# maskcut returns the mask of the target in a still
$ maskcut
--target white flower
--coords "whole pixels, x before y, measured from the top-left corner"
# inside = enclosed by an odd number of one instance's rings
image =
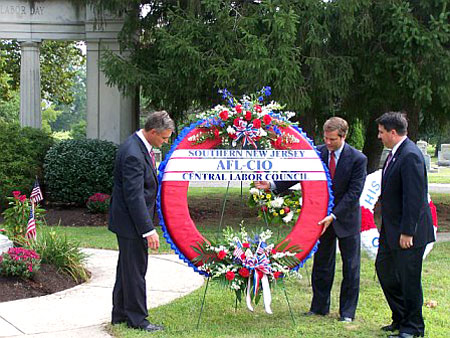
[[[250,194],[255,195],[260,195],[260,190],[256,188],[252,188],[249,190]]]
[[[235,129],[231,126],[228,126],[226,130],[228,134],[234,134],[236,133]]]
[[[261,241],[266,242],[270,237],[271,239],[271,237],[273,233],[271,230],[267,229],[267,230],[261,233],[260,236],[259,235]]]
[[[286,223],[289,223],[292,219],[294,214],[293,211],[290,211],[286,216],[281,219]]]
[[[260,128],[259,131],[259,136],[262,137],[267,136],[267,133],[264,129]]]
[[[284,202],[284,198],[282,197],[277,197],[271,202],[271,206],[275,208],[281,208],[283,206]]]

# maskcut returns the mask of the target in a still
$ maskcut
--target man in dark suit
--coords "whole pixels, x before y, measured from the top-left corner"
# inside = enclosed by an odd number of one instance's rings
[[[112,324],[127,323],[129,327],[140,329],[150,332],[164,329],[161,326],[152,324],[147,320],[148,313],[147,307],[145,275],[147,271],[148,257],[148,248],[156,250],[159,248],[159,237],[154,227],[153,221],[156,210],[156,200],[158,188],[157,173],[154,158],[153,148],[158,148],[168,142],[174,128],[174,124],[166,111],[159,111],[149,115],[144,128],[138,131],[126,139],[119,149],[115,160],[114,177],[114,186],[111,200],[109,230],[116,234],[119,248],[119,255],[113,297]]]
[[[379,244],[379,248],[375,264],[379,281],[392,312],[392,324],[382,327],[383,331],[394,331],[399,330],[399,334],[390,336],[403,338],[424,336],[425,325],[422,314],[423,296],[421,282],[422,259],[426,245],[435,240],[433,230],[431,213],[428,202],[428,189],[427,174],[423,156],[417,146],[406,136],[408,123],[404,115],[396,111],[384,114],[376,120],[378,127],[378,137],[386,147],[392,149],[383,167],[382,186],[380,199],[381,203],[382,221]]]
[[[345,142],[349,124],[344,119],[337,117],[333,117],[326,121],[323,127],[325,144],[317,147],[322,161],[328,165],[332,181],[332,188],[334,195],[334,206],[331,214],[320,221],[318,225],[324,225],[318,249],[314,256],[312,279],[313,297],[310,310],[306,315],[325,315],[329,313],[330,307],[330,296],[335,272],[336,250],[336,238],[338,241],[343,263],[343,280],[341,285],[339,313],[341,322],[352,322],[355,316],[359,293],[360,267],[360,236],[361,214],[359,200],[365,182],[367,161],[366,156]],[[281,192],[297,182],[273,182],[275,192]],[[259,188],[267,188],[267,184],[254,184]]]

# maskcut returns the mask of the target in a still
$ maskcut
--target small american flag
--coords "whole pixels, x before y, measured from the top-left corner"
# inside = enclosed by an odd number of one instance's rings
[[[267,246],[267,244],[265,242],[261,241],[260,240],[259,245],[257,249],[257,252],[255,252],[259,255],[265,254],[264,253]]]
[[[35,204],[43,200],[43,197],[42,192],[40,188],[38,180],[36,179],[35,183],[34,183],[32,191],[30,195],[30,200]]]
[[[30,238],[36,239],[36,225],[35,220],[33,207],[31,207],[30,210],[30,216],[28,221],[26,235],[24,237],[32,239]]]
[[[238,240],[237,242],[236,240],[236,247],[233,253],[233,256],[240,259],[241,255],[244,254],[242,243]]]

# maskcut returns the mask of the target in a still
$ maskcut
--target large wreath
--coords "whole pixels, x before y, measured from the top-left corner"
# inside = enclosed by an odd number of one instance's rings
[[[207,112],[198,115],[198,120],[181,132],[164,160],[159,167],[159,190],[157,203],[160,220],[166,240],[181,259],[199,273],[211,277],[213,271],[204,267],[227,259],[235,265],[228,272],[225,264],[221,275],[239,295],[244,289],[250,292],[250,278],[254,277],[253,291],[256,296],[258,289],[259,281],[275,280],[287,271],[298,269],[317,250],[318,240],[323,228],[317,223],[332,211],[333,201],[330,178],[327,167],[322,162],[311,140],[295,125],[288,121],[292,113],[282,111],[280,105],[274,102],[265,105],[261,103],[270,93],[270,87],[264,87],[259,93],[237,100],[226,90],[222,90],[223,98],[227,100],[227,106],[219,105]],[[184,157],[189,153],[196,153],[188,150],[204,150],[222,148],[226,151],[238,149],[303,151],[308,154],[308,163],[317,170],[310,170],[299,161],[300,170],[320,179],[300,180],[303,204],[300,214],[291,232],[281,242],[270,246],[266,241],[271,231],[258,235],[254,238],[239,238],[238,234],[232,235],[229,241],[230,247],[216,247],[199,232],[189,213],[187,198],[189,182],[185,177],[194,177],[201,168],[188,168],[194,161]],[[249,285],[240,285],[238,278],[248,279]],[[270,313],[271,308],[265,310]]]

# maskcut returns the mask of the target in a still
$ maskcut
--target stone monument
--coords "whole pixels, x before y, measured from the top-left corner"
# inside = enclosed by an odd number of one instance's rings
[[[427,170],[428,171],[432,170],[431,169],[431,159],[430,155],[428,155],[427,151],[427,147],[428,145],[426,141],[422,141],[420,140],[416,142],[416,144],[421,151],[424,157],[425,162]]]
[[[441,149],[442,150],[438,151],[438,165],[441,166],[450,166],[450,144],[441,144]]]
[[[13,247],[13,243],[5,235],[1,235],[0,233],[0,254],[1,254],[8,251],[9,248]]]

